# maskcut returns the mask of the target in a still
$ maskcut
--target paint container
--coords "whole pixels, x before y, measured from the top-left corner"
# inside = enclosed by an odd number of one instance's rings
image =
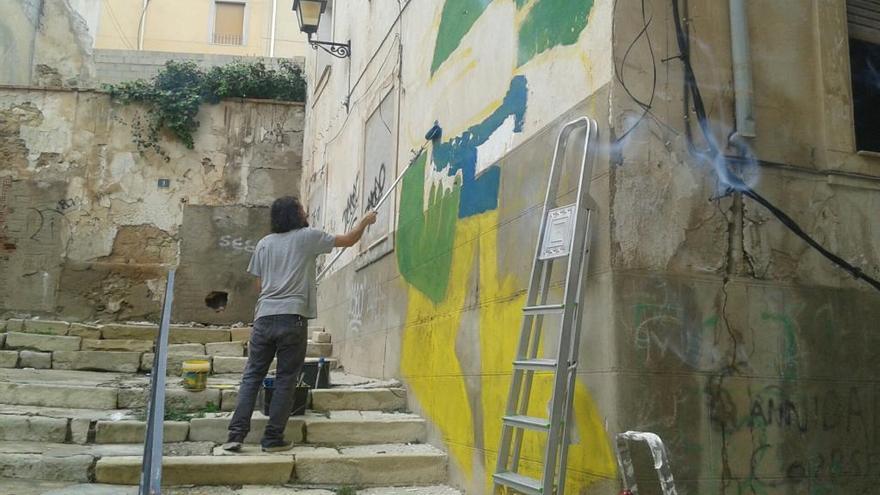
[[[202,391],[206,389],[207,381],[207,377],[210,371],[210,363],[206,360],[190,360],[182,362],[182,369],[183,385],[186,390],[194,392]]]
[[[311,388],[307,385],[303,384],[298,384],[294,391],[294,399],[291,416],[297,416],[304,415],[308,406],[309,394]]]
[[[274,391],[275,385],[275,376],[268,376],[263,380],[262,399],[262,411],[265,416],[269,416],[271,402]]]

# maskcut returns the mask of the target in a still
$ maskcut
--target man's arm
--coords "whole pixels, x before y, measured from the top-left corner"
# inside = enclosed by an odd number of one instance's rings
[[[255,281],[255,285],[258,293],[261,292],[262,287],[261,284],[261,279],[260,277],[256,277]]]
[[[345,234],[335,236],[334,246],[347,248],[353,246],[360,240],[367,227],[375,223],[377,218],[377,214],[374,210],[365,215],[363,219],[359,223],[353,230]]]

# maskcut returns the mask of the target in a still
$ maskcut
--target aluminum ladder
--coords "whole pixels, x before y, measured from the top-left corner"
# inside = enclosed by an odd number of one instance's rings
[[[593,206],[589,191],[598,132],[597,125],[593,119],[582,117],[566,124],[561,130],[556,142],[527,296],[518,351],[513,366],[513,376],[505,415],[502,421],[502,433],[494,481],[494,494],[506,488],[529,495],[553,494],[562,495],[564,490],[568,449],[580,335],[580,313],[578,309],[582,303],[582,282],[587,268]],[[557,207],[557,198],[569,137],[578,129],[584,130],[576,199],[573,204]],[[547,434],[542,479],[535,479],[518,473],[524,433],[526,429]],[[553,374],[553,386],[549,409],[550,419],[528,416],[529,402],[535,372],[549,372]],[[545,315],[561,315],[557,359],[538,358]],[[567,261],[562,302],[549,302],[553,264],[558,261]]]

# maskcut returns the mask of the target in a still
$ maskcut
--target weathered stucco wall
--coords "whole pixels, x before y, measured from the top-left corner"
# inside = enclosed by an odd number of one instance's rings
[[[762,207],[737,195],[722,196],[717,167],[691,155],[686,141],[682,71],[669,1],[621,2],[533,0],[475,2],[434,0],[391,6],[336,6],[335,39],[351,39],[355,52],[349,77],[347,62],[333,62],[328,71],[308,60],[314,94],[307,123],[304,191],[314,223],[339,232],[354,222],[407,164],[435,119],[445,129],[405,178],[378,228],[390,231],[388,241],[365,244],[344,255],[337,271],[321,285],[319,312],[347,369],[364,375],[401,377],[409,385],[412,407],[431,420],[434,442],[450,450],[452,479],[473,494],[489,492],[510,373],[553,141],[560,125],[574,115],[590,115],[600,122],[602,145],[591,188],[598,210],[575,408],[576,423],[570,462],[569,493],[614,493],[619,485],[612,444],[614,434],[628,430],[656,431],[667,444],[680,493],[772,494],[871,491],[880,477],[874,445],[880,433],[873,329],[880,297],[810,250]],[[787,212],[824,245],[876,277],[880,274],[880,225],[875,220],[880,201],[880,160],[856,153],[852,131],[844,2],[768,0],[748,3],[758,129],[744,175],[757,190]],[[724,147],[734,125],[728,2],[690,2],[691,52],[715,138]],[[377,159],[365,141],[387,94],[396,99],[393,116],[381,115],[398,151]],[[645,450],[635,451],[641,493],[659,493]],[[525,459],[533,473],[543,442],[527,435]],[[542,415],[548,396],[547,382],[539,382],[534,414]],[[705,147],[691,112],[696,149]],[[626,92],[652,105],[648,114]],[[383,175],[370,171],[392,162]]]
[[[140,155],[132,141],[131,124],[144,115],[141,108],[114,103],[103,93],[9,88],[0,88],[0,309],[4,311],[102,320],[150,318],[158,313],[167,268],[180,266],[183,282],[194,279],[193,291],[201,278],[216,283],[210,290],[229,292],[228,313],[204,314],[206,294],[180,292],[176,320],[226,322],[250,318],[254,296],[250,277],[244,273],[249,256],[242,239],[257,239],[265,233],[265,223],[242,225],[240,232],[209,229],[210,217],[182,229],[190,207],[228,207],[246,218],[253,207],[269,205],[275,197],[286,194],[298,195],[301,172],[303,105],[250,101],[228,101],[202,108],[193,151],[164,137],[161,144],[171,157],[167,163],[155,154]],[[212,254],[205,244],[214,246],[216,266],[205,266],[206,259],[181,254],[181,242],[200,247],[197,253]],[[233,256],[219,254],[229,246],[234,246]],[[230,273],[224,280],[215,279],[216,272]]]
[[[32,85],[54,87],[90,87],[94,78],[94,65],[91,59],[94,36],[90,29],[95,7],[94,2],[79,0],[71,4],[70,0],[19,0],[0,3],[0,68],[0,84]]]

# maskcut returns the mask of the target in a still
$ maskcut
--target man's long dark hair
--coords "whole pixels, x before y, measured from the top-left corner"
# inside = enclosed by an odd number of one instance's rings
[[[297,198],[290,196],[286,196],[277,199],[273,203],[270,210],[271,226],[272,233],[284,233],[309,226],[305,212],[300,202]]]

